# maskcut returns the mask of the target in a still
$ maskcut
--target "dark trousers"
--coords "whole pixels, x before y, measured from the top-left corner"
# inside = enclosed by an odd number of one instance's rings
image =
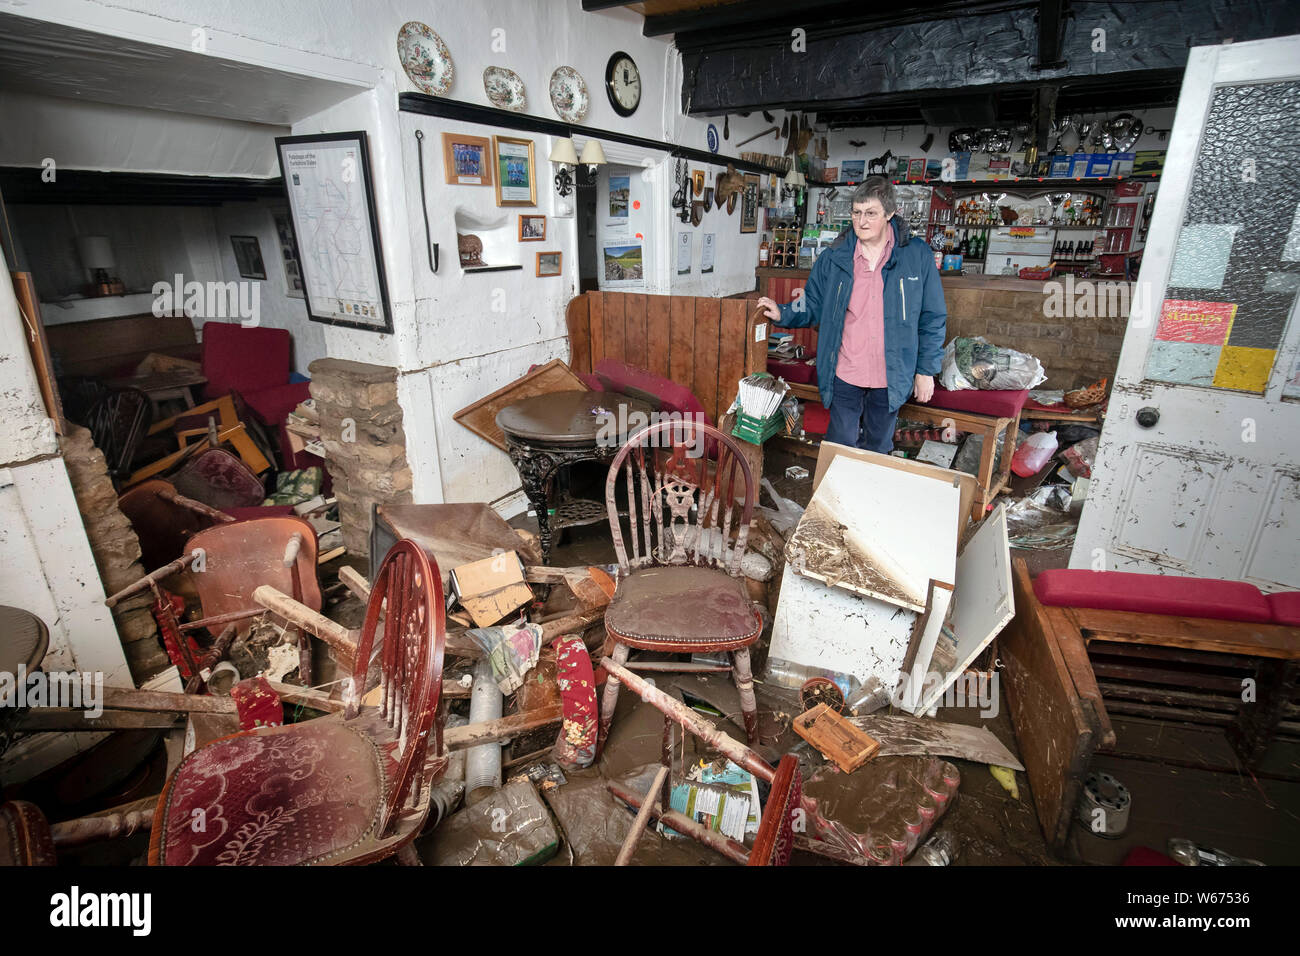
[[[897,411],[889,412],[888,388],[864,388],[852,385],[836,377],[834,381],[832,402],[829,411],[830,422],[825,440],[886,454],[892,451]]]

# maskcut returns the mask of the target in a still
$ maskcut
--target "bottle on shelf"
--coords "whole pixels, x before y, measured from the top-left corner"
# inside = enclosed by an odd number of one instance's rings
[[[1014,276],[1017,274],[1015,268],[1013,267],[1011,257],[1006,257],[1005,264],[1000,273],[1004,276]]]
[[[771,265],[771,244],[765,235],[759,249],[759,267],[767,267]]]

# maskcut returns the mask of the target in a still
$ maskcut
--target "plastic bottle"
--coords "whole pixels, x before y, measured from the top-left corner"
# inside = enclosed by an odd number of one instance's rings
[[[1028,437],[1016,450],[1012,460],[1012,469],[1017,476],[1028,477],[1039,472],[1055,452],[1058,446],[1057,435],[1053,432],[1035,432]]]
[[[949,831],[943,830],[933,835],[931,839],[918,849],[912,859],[904,865],[919,866],[948,866],[954,861],[957,855],[957,847],[956,840]]]

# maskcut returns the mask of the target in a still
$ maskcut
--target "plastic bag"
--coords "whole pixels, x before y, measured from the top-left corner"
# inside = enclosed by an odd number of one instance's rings
[[[950,391],[976,388],[998,390],[1031,389],[1046,379],[1042,364],[1034,356],[1011,349],[996,346],[981,337],[969,338],[959,337],[953,339],[944,349],[940,379],[941,386]]]
[[[1056,433],[1048,432],[1034,432],[1018,446],[1012,460],[1012,469],[1017,476],[1028,477],[1040,471],[1056,451],[1058,444]]]

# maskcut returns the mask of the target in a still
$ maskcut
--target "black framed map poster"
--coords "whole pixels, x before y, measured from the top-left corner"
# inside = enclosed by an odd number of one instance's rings
[[[289,208],[309,317],[314,321],[390,334],[393,326],[383,264],[366,135],[364,131],[275,138]]]

